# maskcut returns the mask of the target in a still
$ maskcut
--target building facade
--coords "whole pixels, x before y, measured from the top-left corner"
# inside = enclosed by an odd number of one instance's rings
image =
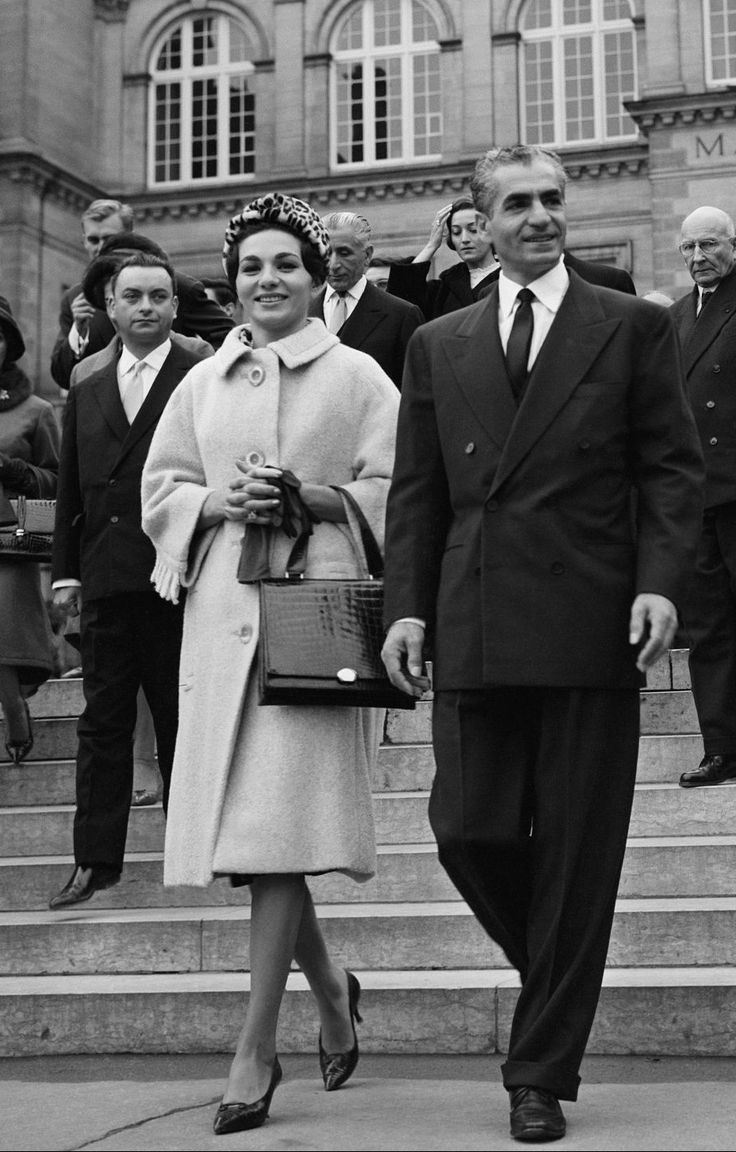
[[[570,247],[584,257],[615,263],[631,271],[640,294],[655,288],[677,297],[691,284],[675,246],[679,222],[697,204],[714,204],[736,215],[736,0],[0,0],[0,292],[9,298],[27,339],[26,367],[46,396],[59,396],[48,369],[62,291],[78,280],[85,263],[79,218],[94,197],[111,196],[134,205],[137,229],[161,243],[178,267],[196,275],[218,275],[224,223],[249,198],[273,188],[303,196],[321,212],[352,209],[369,217],[377,255],[408,256],[424,244],[435,210],[464,191],[476,157],[493,144],[540,143],[558,150],[569,174]]]

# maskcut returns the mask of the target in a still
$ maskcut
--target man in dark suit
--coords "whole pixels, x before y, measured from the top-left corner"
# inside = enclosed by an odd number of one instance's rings
[[[401,387],[406,347],[413,332],[423,321],[423,316],[417,307],[390,295],[368,282],[364,273],[373,253],[370,225],[365,218],[354,213],[344,212],[326,215],[322,221],[329,233],[332,246],[326,288],[315,298],[309,313],[324,320],[328,328],[337,334],[343,343],[371,355],[393,381],[397,388]]]
[[[59,329],[51,356],[51,375],[62,389],[69,389],[73,369],[82,359],[104,348],[114,336],[114,329],[106,311],[85,296],[81,283],[77,283],[63,294],[60,308]],[[90,205],[82,217],[83,241],[90,260],[114,251],[121,251],[124,245],[131,249],[152,251],[164,260],[169,258],[154,241],[133,232],[133,213],[131,207],[114,200],[99,200]],[[213,301],[206,296],[204,286],[197,280],[179,271],[176,284],[179,305],[173,329],[184,336],[198,336],[218,348],[233,325],[232,319]]]
[[[703,449],[706,474],[705,508],[692,586],[683,611],[685,630],[689,643],[689,660],[692,688],[705,750],[700,765],[680,775],[680,786],[688,788],[721,784],[736,777],[736,466],[736,238],[733,220],[721,209],[700,206],[682,224],[679,247],[695,285],[693,290],[672,305],[671,311],[681,342],[688,390]]]
[[[519,1140],[557,1139],[566,1129],[559,1099],[576,1099],[581,1061],[599,997],[636,776],[640,675],[665,651],[675,631],[678,604],[695,548],[701,500],[702,459],[682,380],[676,337],[668,310],[626,294],[590,285],[563,265],[565,175],[558,157],[542,148],[494,149],[478,162],[472,186],[477,208],[487,215],[502,273],[489,299],[423,326],[411,340],[403,386],[394,476],[388,505],[385,592],[387,634],[383,656],[393,683],[416,696],[423,690],[422,659],[426,631],[434,662],[433,737],[437,771],[429,807],[441,862],[478,919],[520,973],[521,984],[502,1078],[511,1098],[511,1134]]]
[[[178,669],[183,609],[159,598],[149,581],[155,562],[154,548],[141,529],[140,477],[157,423],[171,394],[188,370],[202,357],[171,344],[170,333],[177,305],[172,266],[155,256],[141,253],[130,257],[112,277],[110,311],[123,347],[112,361],[70,390],[64,416],[52,566],[54,601],[73,613],[82,597],[80,629],[85,710],[79,719],[74,834],[75,868],[66,886],[49,902],[52,909],[65,908],[89,899],[95,891],[118,883],[122,869],[133,780],[133,738],[138,688],[142,686],[153,716],[166,807],[178,718]]]

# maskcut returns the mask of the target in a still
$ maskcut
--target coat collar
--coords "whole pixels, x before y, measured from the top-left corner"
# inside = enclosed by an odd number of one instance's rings
[[[338,337],[329,332],[321,319],[317,317],[309,317],[305,325],[296,332],[282,339],[269,344],[265,347],[279,358],[286,368],[291,369],[302,366],[317,358],[334,345],[339,344]],[[232,329],[213,358],[217,371],[223,376],[228,376],[240,361],[247,361],[252,358],[258,360],[265,349],[254,349],[249,342],[249,331],[246,325],[241,325]]]
[[[687,308],[680,308],[678,313],[685,321],[685,330],[680,329],[683,351],[684,370],[689,374],[697,360],[703,355],[720,333],[723,327],[733,316],[736,309],[736,268],[719,283],[719,284],[701,316],[687,324]],[[690,306],[690,315],[694,317],[694,307],[691,293],[687,301]]]
[[[537,358],[522,403],[517,410],[510,388],[498,330],[498,287],[496,283],[482,302],[466,310],[462,321],[454,335],[443,342],[446,357],[458,385],[483,427],[502,452],[491,491],[496,491],[521,462],[557,415],[619,325],[619,319],[606,316],[601,306],[596,290],[571,271],[570,285]]]

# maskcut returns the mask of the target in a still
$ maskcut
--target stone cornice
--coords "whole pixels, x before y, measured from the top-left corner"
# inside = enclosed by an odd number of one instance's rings
[[[94,0],[94,17],[108,23],[123,22],[126,20],[129,8],[130,0]]]
[[[733,120],[736,116],[736,89],[723,89],[718,91],[690,95],[680,94],[669,96],[658,96],[625,103],[627,110],[642,131],[647,134],[653,129],[674,127],[680,125],[709,124],[716,122]]]
[[[289,178],[288,185],[292,193],[325,210],[335,207],[391,201],[410,201],[441,196],[449,200],[466,191],[476,156],[443,168],[397,169],[393,171],[344,174],[312,180],[301,178]],[[273,179],[227,186],[214,185],[209,188],[152,191],[136,194],[126,191],[112,192],[135,207],[137,221],[207,217],[226,218],[239,211],[244,203],[272,189]],[[570,180],[609,178],[637,174],[646,168],[648,151],[646,145],[638,143],[624,148],[581,150],[560,155]]]
[[[80,179],[71,173],[27,148],[13,146],[13,141],[5,141],[0,147],[0,178],[26,186],[39,196],[71,209],[77,214],[81,214],[91,201],[108,195],[103,188]]]

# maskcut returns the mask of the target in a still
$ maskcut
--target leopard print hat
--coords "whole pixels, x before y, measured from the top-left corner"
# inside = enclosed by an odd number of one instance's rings
[[[231,219],[226,229],[222,257],[226,273],[230,274],[229,264],[242,234],[248,224],[258,222],[277,224],[284,227],[309,244],[324,267],[324,280],[327,272],[327,264],[331,250],[329,235],[320,218],[308,203],[298,198],[277,192],[272,192],[259,197],[245,206],[241,213]]]

